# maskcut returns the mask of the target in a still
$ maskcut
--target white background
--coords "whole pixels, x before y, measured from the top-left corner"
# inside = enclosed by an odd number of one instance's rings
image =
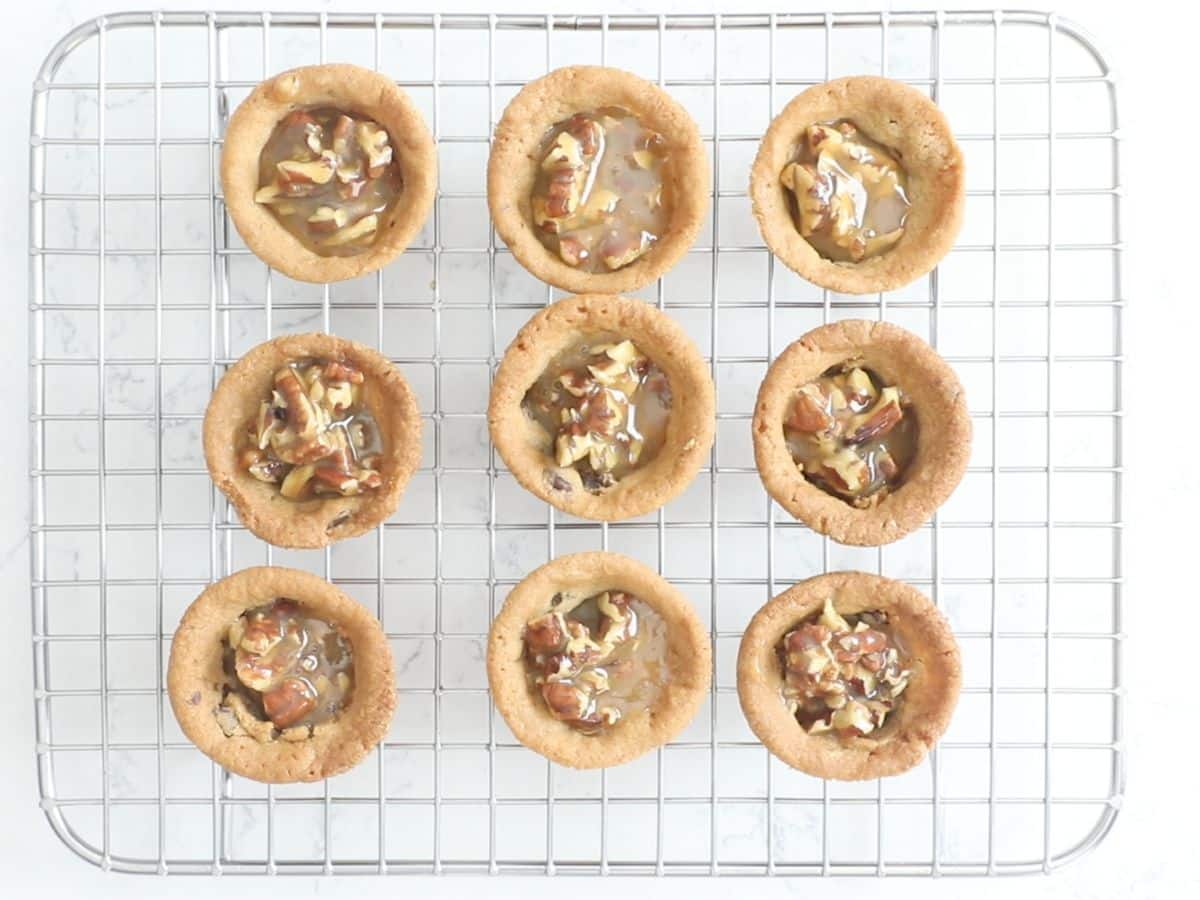
[[[0,442],[0,591],[8,625],[0,639],[0,675],[7,721],[0,742],[0,769],[8,785],[0,794],[0,896],[103,897],[252,897],[284,891],[293,896],[522,896],[597,896],[629,891],[705,897],[752,889],[757,896],[839,896],[850,890],[894,897],[974,897],[1200,897],[1195,850],[1195,805],[1200,798],[1200,769],[1193,760],[1200,731],[1195,714],[1196,628],[1191,610],[1198,478],[1193,446],[1200,434],[1191,397],[1200,320],[1193,278],[1195,251],[1195,31],[1200,21],[1193,3],[1129,4],[1064,0],[1053,7],[1094,34],[1119,72],[1124,137],[1125,237],[1130,246],[1126,276],[1126,410],[1127,575],[1128,796],[1114,830],[1096,851],[1051,876],[1001,880],[889,879],[887,884],[806,879],[729,883],[700,879],[653,881],[578,879],[290,879],[268,885],[257,879],[147,878],[101,874],[62,847],[36,808],[28,601],[27,468],[22,370],[27,360],[26,214],[28,93],[34,71],[57,38],[79,22],[118,7],[104,0],[58,0],[52,3],[11,4],[1,40],[0,67],[11,106],[11,135],[0,146],[2,190],[13,224],[0,239],[5,272],[9,274],[9,319],[0,330],[0,354],[15,377],[13,438]],[[546,3],[535,8],[455,2],[440,11],[709,12],[708,4],[676,2]],[[368,9],[427,11],[436,4],[291,2],[279,9]],[[724,11],[812,10],[815,4],[729,3]],[[879,9],[880,3],[827,2],[832,10]],[[221,0],[220,9],[260,8],[261,3]],[[197,9],[197,3],[160,1],[164,9]]]

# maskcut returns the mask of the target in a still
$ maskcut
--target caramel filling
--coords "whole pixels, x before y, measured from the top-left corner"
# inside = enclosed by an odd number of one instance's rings
[[[326,496],[351,496],[378,488],[383,483],[379,468],[381,441],[378,427],[363,401],[363,373],[345,360],[293,360],[275,373],[270,398],[262,401],[256,416],[246,425],[245,442],[239,454],[239,462],[256,480],[279,485],[280,494],[291,501]]]
[[[897,153],[870,139],[849,120],[839,121],[809,126],[800,145],[798,159],[785,165],[780,180],[791,193],[793,218],[798,231],[825,259],[855,262],[886,252],[901,239],[909,207],[907,174],[897,159]]]
[[[663,136],[643,126],[633,114],[621,108],[609,107],[581,113],[550,128],[537,154],[540,165],[531,198],[535,231],[543,244],[569,265],[591,273],[617,270],[639,258],[664,234],[669,220],[669,198],[665,193],[668,156]]]
[[[561,467],[575,466],[585,488],[596,493],[613,485],[634,470],[654,459],[664,445],[671,405],[671,392],[666,375],[631,342],[613,334],[594,335],[558,354],[524,397],[524,409],[550,436],[555,463]]]
[[[851,361],[832,368],[798,390],[783,424],[786,442],[799,470],[815,485],[861,509],[875,505],[901,484],[916,451],[917,422],[905,396],[894,386],[885,386],[876,374]]]
[[[260,153],[259,187],[254,200],[267,206],[285,229],[310,250],[322,256],[353,256],[367,251],[375,239],[385,215],[395,203],[402,189],[402,178],[388,132],[372,120],[324,107],[292,112],[278,124]]]
[[[777,648],[784,675],[782,698],[805,732],[812,734],[834,732],[840,737],[862,737],[881,728],[907,686],[911,674],[905,667],[904,656],[884,612],[874,611],[842,616],[835,610],[832,598],[826,598],[824,610],[785,635]]]
[[[557,593],[548,612],[527,622],[524,634],[526,670],[531,687],[539,692],[552,716],[585,733],[595,733],[628,717],[643,713],[657,702],[668,674],[666,625],[661,616],[642,600],[625,592],[612,590],[586,597]]]
[[[262,741],[278,737],[291,740],[302,739],[311,733],[311,727],[334,718],[349,701],[353,690],[353,660],[349,642],[332,623],[307,615],[295,601],[280,597],[271,603],[245,611],[229,628],[223,642],[226,683],[221,706],[217,710],[218,721],[227,736],[243,731]]]

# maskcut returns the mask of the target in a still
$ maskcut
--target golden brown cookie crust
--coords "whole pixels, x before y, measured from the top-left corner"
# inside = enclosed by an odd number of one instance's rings
[[[534,276],[567,292],[630,293],[654,281],[677,263],[697,238],[709,203],[709,165],[697,125],[684,108],[661,88],[624,70],[606,67],[574,66],[559,69],[526,85],[508,105],[496,129],[488,165],[488,204],[496,230],[518,261]],[[533,231],[531,196],[538,168],[537,151],[549,128],[575,114],[605,106],[617,106],[631,111],[645,125],[664,136],[669,162],[665,188],[669,191],[673,206],[667,231],[654,246],[634,262],[611,273],[590,273],[569,266],[544,246]]]
[[[490,629],[487,658],[488,679],[494,702],[513,733],[523,745],[562,765],[578,768],[595,768],[618,765],[638,757],[676,737],[694,717],[709,688],[711,671],[711,643],[687,596],[643,564],[617,553],[587,552],[561,557],[535,570],[512,589]],[[666,622],[669,678],[657,703],[641,716],[626,718],[594,735],[585,734],[552,716],[539,693],[529,688],[524,657],[524,630],[526,622],[549,609],[552,596],[566,589],[589,596],[605,590],[627,590],[653,608]]]
[[[378,270],[402,253],[423,225],[435,200],[437,160],[433,139],[421,115],[407,94],[382,74],[351,64],[328,64],[291,69],[261,83],[236,110],[228,122],[221,162],[221,177],[225,202],[234,224],[249,248],[264,262],[295,280],[318,283],[340,281]],[[354,256],[321,256],[303,245],[277,221],[271,210],[253,200],[258,187],[260,153],[279,121],[295,109],[327,105],[371,118],[388,131],[403,181],[402,192],[385,216],[371,249]]]
[[[958,699],[961,683],[961,663],[958,645],[945,618],[927,597],[908,584],[861,572],[833,572],[802,581],[772,599],[755,614],[745,632],[738,655],[738,690],[741,707],[754,733],[773,754],[792,767],[816,777],[843,780],[862,780],[898,774],[917,766],[945,731]],[[907,688],[881,729],[869,736],[841,739],[830,733],[810,735],[797,722],[782,699],[783,671],[776,648],[786,633],[821,610],[828,597],[835,598],[835,608],[843,614],[874,610],[887,612],[890,626],[901,638],[907,651],[906,667],[913,672]]]
[[[213,481],[234,505],[243,524],[258,537],[278,547],[316,548],[369,531],[394,513],[406,484],[421,459],[421,420],[414,393],[403,376],[383,355],[363,344],[323,333],[282,336],[256,346],[226,371],[211,399],[204,419],[203,440],[206,462]],[[365,374],[361,398],[378,425],[383,444],[379,468],[383,485],[359,495],[294,501],[281,496],[278,485],[260,482],[238,463],[238,455],[246,423],[255,415],[262,400],[270,396],[274,373],[290,361],[309,357],[348,360]]]
[[[751,170],[750,189],[753,211],[766,244],[785,265],[814,284],[843,293],[858,294],[888,291],[910,283],[930,271],[951,250],[961,226],[965,201],[965,169],[962,155],[944,115],[926,95],[909,85],[876,76],[858,76],[838,79],[811,87],[797,95],[769,125]],[[796,159],[798,144],[807,126],[844,118],[852,120],[870,138],[895,150],[908,175],[910,206],[902,238],[890,251],[854,263],[834,262],[822,257],[796,229],[787,190],[779,178],[786,164]]]
[[[952,493],[962,478],[969,460],[972,426],[962,385],[949,365],[920,337],[886,321],[844,320],[814,329],[790,345],[771,365],[759,390],[752,425],[756,464],[765,487],[781,506],[815,530],[847,545],[875,546],[893,542],[921,526]],[[808,481],[798,469],[785,442],[782,422],[798,389],[834,365],[859,357],[865,366],[877,372],[886,383],[898,385],[909,398],[918,426],[917,447],[900,486],[871,508],[859,509]]]
[[[363,607],[317,575],[282,567],[256,567],[239,571],[209,586],[186,610],[174,635],[167,675],[168,696],[182,730],[195,746],[224,768],[242,776],[266,783],[310,782],[330,777],[355,766],[387,733],[396,701],[392,655],[379,622]],[[310,737],[297,741],[278,739],[262,742],[245,733],[227,737],[216,719],[224,682],[222,641],[230,624],[247,610],[281,597],[293,599],[311,614],[335,625],[349,642],[353,654],[355,687],[349,701],[336,718],[314,726]]]
[[[518,333],[504,355],[492,385],[488,415],[492,440],[511,473],[527,490],[561,510],[586,519],[612,521],[638,516],[655,510],[682,492],[696,475],[714,439],[715,397],[710,371],[692,340],[668,315],[642,301],[601,294],[568,297],[535,314]],[[596,495],[585,489],[575,467],[558,467],[553,457],[552,437],[526,413],[522,405],[526,393],[556,355],[584,335],[610,331],[632,340],[667,376],[673,398],[666,440],[656,457]]]

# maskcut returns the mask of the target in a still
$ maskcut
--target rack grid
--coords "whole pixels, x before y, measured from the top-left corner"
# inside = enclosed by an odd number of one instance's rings
[[[312,13],[116,13],[82,24],[54,46],[33,84],[30,217],[32,593],[38,774],[44,814],[68,848],[102,868],[136,873],[987,874],[1049,871],[1095,847],[1111,827],[1123,797],[1121,323],[1123,312],[1116,77],[1083,30],[1051,13],[941,12],[689,16],[487,16]],[[482,181],[490,132],[504,104],[530,77],[578,61],[629,67],[673,92],[698,120],[713,162],[712,219],[686,260],[641,296],[681,320],[710,361],[719,394],[718,437],[710,462],[684,496],[653,515],[613,525],[557,515],[522,492],[491,450],[484,413],[488,380],[509,338],[554,292],[526,276],[490,230]],[[163,701],[164,663],[178,614],[210,580],[263,561],[309,568],[332,580],[378,613],[397,656],[400,702],[389,738],[356,770],[319,785],[266,787],[223,772],[188,744]],[[845,316],[889,318],[926,336],[963,376],[977,435],[964,485],[926,528],[886,549],[841,548],[777,512],[759,486],[748,441],[753,395],[769,360],[808,327]],[[679,741],[617,770],[583,773],[555,767],[518,745],[490,705],[482,661],[487,625],[506,592],[527,570],[563,552],[602,547],[641,557],[690,594],[710,626],[716,661],[710,701]],[[311,287],[270,272],[248,252],[227,220],[216,173],[227,115],[261,78],[295,64],[351,60],[393,75],[423,109],[439,143],[440,184],[433,218],[412,248],[384,271],[345,284]],[[964,694],[950,732],[921,768],[898,778],[860,784],[821,782],[781,766],[751,736],[737,708],[733,660],[741,630],[756,607],[797,579],[842,567],[902,577],[927,591],[951,619],[965,654]],[[906,289],[865,298],[830,294],[798,280],[767,253],[749,216],[745,173],[768,119],[802,87],[848,73],[879,73],[918,85],[945,108],[968,157],[968,218],[958,246],[935,272]],[[373,534],[321,551],[276,551],[247,534],[206,475],[198,439],[205,401],[225,367],[266,336],[316,327],[376,344],[416,386],[428,426],[424,461],[396,516]]]

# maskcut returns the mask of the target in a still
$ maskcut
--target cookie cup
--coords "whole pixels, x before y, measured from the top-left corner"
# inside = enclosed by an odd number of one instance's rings
[[[395,512],[406,484],[419,463],[421,451],[421,420],[414,393],[401,373],[382,355],[366,345],[323,333],[282,336],[256,346],[226,371],[208,405],[203,426],[203,446],[210,477],[235,507],[243,524],[255,535],[276,546],[291,548],[318,548],[371,530]],[[305,358],[345,360],[364,372],[362,389],[363,404],[377,423],[383,447],[378,468],[384,482],[378,488],[353,496],[333,496],[294,501],[282,496],[277,485],[256,480],[237,460],[246,424],[257,413],[260,402],[271,395],[274,373],[291,361]]]
[[[886,321],[842,320],[812,330],[786,348],[768,370],[757,397],[752,428],[756,464],[765,488],[784,509],[817,531],[841,543],[862,546],[876,546],[896,541],[927,522],[960,482],[969,460],[972,426],[962,385],[949,365],[920,337]],[[796,466],[786,442],[783,425],[798,389],[830,368],[849,359],[861,359],[862,365],[875,371],[886,383],[898,385],[911,401],[909,409],[916,418],[918,431],[916,452],[905,470],[901,484],[871,508],[859,509],[808,481]]]
[[[535,277],[566,291],[578,293],[599,292],[615,294],[634,291],[657,279],[679,261],[696,239],[707,211],[710,191],[709,164],[697,126],[685,109],[661,88],[624,70],[606,67],[574,66],[559,69],[526,85],[507,106],[496,129],[488,164],[488,204],[496,230],[518,261]],[[621,107],[636,115],[642,124],[663,136],[669,159],[663,192],[673,206],[668,226],[655,245],[635,261],[613,272],[589,273],[568,265],[541,243],[534,231],[531,195],[540,164],[537,153],[549,128],[577,113],[607,106]]]
[[[366,609],[321,578],[310,573],[281,567],[257,567],[239,571],[209,586],[186,610],[173,638],[167,674],[167,692],[181,730],[196,747],[228,771],[263,783],[311,782],[330,777],[353,767],[383,738],[389,728],[396,698],[391,650],[379,623]],[[333,624],[350,644],[354,662],[354,691],[336,718],[314,725],[308,738],[290,741],[278,735],[264,742],[242,731],[227,737],[216,716],[226,678],[223,666],[223,641],[230,625],[245,611],[281,597],[290,598],[311,614]]]
[[[751,169],[749,188],[753,212],[768,248],[793,271],[821,287],[847,294],[873,293],[897,289],[928,273],[951,250],[961,226],[965,201],[965,173],[962,155],[943,113],[924,93],[906,84],[875,76],[857,76],[833,80],[807,89],[792,99],[770,124]],[[901,239],[885,253],[855,263],[827,260],[799,233],[792,215],[793,198],[780,180],[784,167],[797,158],[798,147],[808,126],[841,119],[851,119],[869,138],[892,149],[907,172],[909,209]]]
[[[686,596],[660,576],[636,560],[611,552],[587,552],[561,557],[533,571],[511,591],[490,629],[487,656],[488,678],[493,700],[511,731],[522,744],[561,765],[582,769],[614,766],[634,759],[675,738],[693,719],[709,689],[712,663],[711,646],[707,633]],[[525,656],[524,629],[527,622],[549,609],[553,595],[567,590],[588,596],[610,589],[632,593],[655,610],[667,626],[667,677],[658,701],[642,713],[625,718],[595,734],[585,734],[552,716],[528,677]]]
[[[348,64],[328,64],[291,69],[259,84],[233,113],[226,131],[220,169],[224,200],[233,222],[247,246],[269,266],[294,279],[314,283],[328,283],[353,278],[380,269],[404,251],[426,221],[434,201],[437,175],[436,151],[431,134],[414,102],[391,79],[370,69]],[[254,201],[259,185],[259,160],[263,148],[281,119],[297,109],[328,106],[368,117],[384,127],[390,137],[403,182],[401,193],[386,214],[369,249],[354,256],[323,256],[307,248],[278,221],[268,207]]]
[[[802,581],[772,599],[755,614],[744,634],[738,654],[737,677],[739,700],[749,725],[770,752],[790,766],[815,777],[842,780],[862,780],[895,775],[917,766],[946,730],[958,698],[961,684],[961,661],[958,647],[947,621],[927,597],[905,583],[862,572],[834,572]],[[903,644],[911,677],[903,695],[880,729],[864,737],[842,739],[831,733],[811,735],[804,730],[788,709],[782,697],[783,667],[776,650],[784,636],[805,620],[819,614],[828,597],[835,597],[836,610],[844,614],[875,610],[887,613],[890,628]]]
[[[713,442],[715,423],[715,392],[707,365],[689,336],[667,314],[639,300],[596,294],[568,297],[537,313],[520,331],[506,351],[492,384],[488,413],[489,427],[495,447],[518,482],[532,493],[565,512],[586,519],[612,521],[639,516],[655,510],[682,492],[696,475]],[[633,341],[668,377],[672,400],[665,444],[654,458],[599,493],[588,492],[574,466],[559,467],[553,456],[553,438],[523,409],[523,398],[552,361],[562,351],[588,335],[610,331]]]

